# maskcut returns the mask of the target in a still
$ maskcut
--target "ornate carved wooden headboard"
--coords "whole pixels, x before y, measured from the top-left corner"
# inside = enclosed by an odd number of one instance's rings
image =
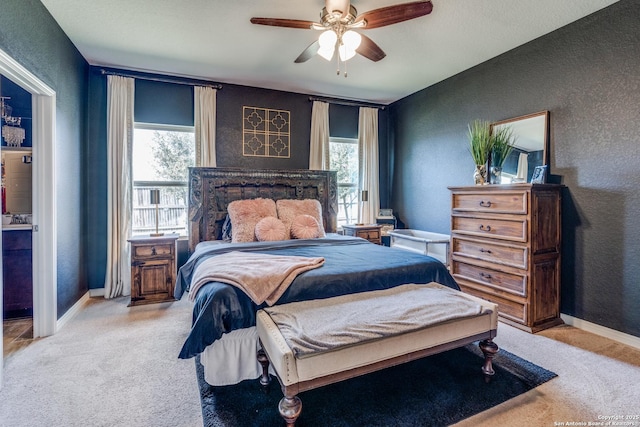
[[[227,215],[227,205],[234,200],[261,198],[280,199],[317,199],[322,207],[324,228],[328,232],[337,232],[337,177],[335,171],[285,170],[260,170],[250,171],[232,168],[215,168],[195,167],[189,169],[189,252],[193,252],[197,244],[202,241],[220,239],[222,226]]]

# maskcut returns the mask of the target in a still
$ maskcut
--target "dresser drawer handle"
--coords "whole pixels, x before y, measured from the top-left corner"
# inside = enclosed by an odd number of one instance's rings
[[[479,204],[479,206],[483,207],[487,207],[487,208],[491,207],[492,203],[491,201],[480,201]]]
[[[480,273],[480,276],[486,279],[490,279],[492,278],[491,274],[484,273]]]
[[[483,253],[491,254],[492,252],[492,251],[488,249],[483,249],[482,247],[479,251]]]
[[[482,231],[489,232],[491,231],[491,227],[490,225],[486,226],[482,224],[479,227],[480,230]]]

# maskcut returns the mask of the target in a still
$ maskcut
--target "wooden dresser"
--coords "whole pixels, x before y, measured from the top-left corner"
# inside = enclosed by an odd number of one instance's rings
[[[562,323],[559,310],[561,262],[561,185],[543,184],[513,184],[464,187],[450,187],[452,198],[451,231],[451,272],[463,291],[497,303],[501,320],[521,329],[534,332]]]
[[[365,239],[373,243],[380,245],[382,244],[381,231],[382,225],[376,224],[358,225],[352,224],[350,225],[343,225],[344,235],[351,236],[360,237]]]
[[[131,246],[131,299],[130,306],[175,300],[173,294],[176,277],[176,243],[179,236],[175,233],[156,237],[146,236],[137,236],[129,239]]]

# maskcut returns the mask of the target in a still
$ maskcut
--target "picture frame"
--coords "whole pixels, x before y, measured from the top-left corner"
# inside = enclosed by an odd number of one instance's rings
[[[547,168],[547,164],[542,166],[537,166],[535,167],[532,175],[531,182],[533,184],[542,184],[546,183]]]

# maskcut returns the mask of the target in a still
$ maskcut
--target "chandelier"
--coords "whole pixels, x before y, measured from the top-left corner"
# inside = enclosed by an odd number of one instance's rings
[[[20,147],[25,139],[25,131],[21,126],[21,122],[22,118],[12,116],[12,107],[5,102],[11,97],[0,97],[0,116],[4,124],[2,127],[2,137],[5,141],[8,147]]]

